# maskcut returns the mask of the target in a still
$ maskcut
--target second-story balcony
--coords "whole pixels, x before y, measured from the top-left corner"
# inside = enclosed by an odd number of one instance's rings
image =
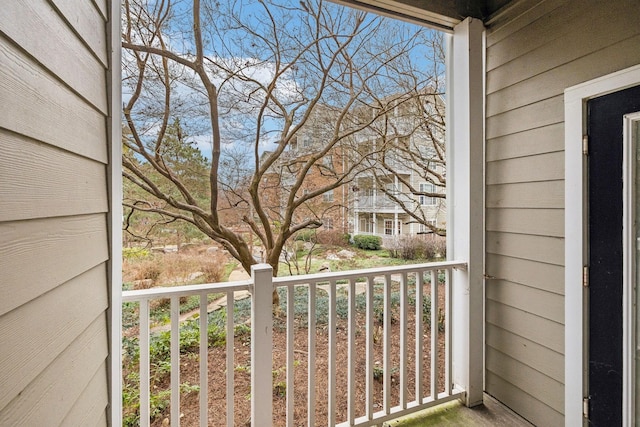
[[[464,283],[454,283],[455,271],[465,271],[466,263],[453,261],[313,275],[273,278],[270,266],[254,265],[251,279],[238,282],[149,289],[123,292],[125,322],[124,371],[125,419],[140,425],[245,425],[250,421],[252,426],[285,425],[371,426],[462,397],[465,392],[464,387],[454,382],[452,352],[455,287],[465,287]],[[194,312],[181,313],[181,298],[198,299]],[[158,308],[164,301],[168,302],[168,323],[159,321]],[[280,297],[280,305],[272,305],[274,288]],[[163,398],[167,406],[157,404]]]
[[[393,212],[397,210],[400,211],[402,208],[400,204],[389,196],[382,193],[381,191],[376,194],[371,193],[359,195],[354,201],[354,209],[358,211],[377,212]],[[412,209],[416,207],[417,201],[409,195],[405,194],[399,194],[395,196],[405,207]]]

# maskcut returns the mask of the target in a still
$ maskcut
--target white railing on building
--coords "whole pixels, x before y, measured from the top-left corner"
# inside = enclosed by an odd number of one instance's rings
[[[151,397],[150,382],[150,304],[153,300],[171,299],[170,387],[171,393],[170,426],[180,426],[180,298],[197,295],[200,299],[198,320],[200,335],[199,362],[199,406],[200,426],[209,426],[211,415],[208,410],[209,389],[208,342],[208,295],[222,293],[226,295],[226,337],[234,337],[234,294],[239,291],[251,291],[251,420],[253,426],[268,426],[273,418],[273,357],[263,357],[273,352],[273,316],[272,293],[276,288],[287,303],[283,313],[276,314],[286,329],[286,349],[274,349],[286,351],[286,425],[317,425],[324,417],[328,426],[370,426],[460,397],[465,391],[453,385],[451,355],[452,269],[466,269],[466,263],[451,261],[374,269],[273,278],[271,267],[264,265],[254,265],[250,281],[160,288],[123,292],[123,303],[138,303],[139,329],[140,426],[149,426]],[[295,294],[303,292],[306,300],[306,398],[302,399],[296,392],[294,353],[302,350],[294,348],[296,327]],[[225,368],[226,386],[226,426],[234,426],[234,338],[226,339]],[[327,410],[319,414],[317,408],[319,394],[315,382],[326,374],[327,388],[321,392]],[[319,301],[327,304],[326,327],[317,329],[317,306]],[[338,395],[336,384],[337,370],[346,373],[346,394]],[[317,354],[318,334],[326,334],[327,354]],[[347,349],[346,367],[336,359],[337,346]],[[336,404],[346,401],[346,415],[337,420]],[[431,322],[424,322],[425,303],[430,298]],[[346,318],[339,319],[337,303],[344,305],[346,299]],[[374,394],[374,384],[381,379],[382,397]],[[382,354],[374,353],[374,342],[378,343],[382,335]],[[356,383],[365,385],[364,397],[356,394]],[[319,360],[326,358],[327,373],[319,371]],[[363,335],[365,348],[356,348],[357,337]],[[358,315],[356,304],[362,305],[364,299],[364,313]],[[306,420],[295,418],[298,412],[306,413]],[[374,298],[383,305],[374,311]],[[318,289],[329,295],[319,300]],[[392,330],[396,331],[397,341],[392,342]],[[382,328],[374,326],[382,316]],[[363,366],[356,366],[363,358]],[[218,421],[224,416],[217,413]],[[399,313],[394,320],[392,313]]]
[[[354,208],[359,210],[368,209],[372,211],[375,210],[386,210],[390,209],[401,210],[403,204],[406,209],[414,210],[418,205],[418,201],[414,199],[409,195],[405,194],[399,194],[395,196],[398,200],[398,202],[387,195],[379,194],[376,196],[358,196],[354,201]]]

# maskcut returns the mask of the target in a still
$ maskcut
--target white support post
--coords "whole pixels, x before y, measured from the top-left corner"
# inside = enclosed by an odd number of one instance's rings
[[[273,325],[272,312],[272,298],[273,290],[272,267],[266,264],[253,265],[251,270],[252,276],[251,299],[252,304],[251,327],[251,423],[252,427],[272,425],[272,356],[273,352],[272,329]]]
[[[465,403],[468,407],[482,404],[483,392],[484,360],[483,356],[484,308],[483,276],[484,264],[484,143],[483,126],[484,122],[483,53],[483,23],[477,19],[467,18],[455,27],[453,35],[448,44],[447,109],[448,116],[447,137],[447,168],[450,178],[448,183],[449,243],[447,254],[450,259],[463,259],[468,261],[468,271],[453,271],[452,292],[452,365],[453,382],[466,390]]]
[[[358,234],[359,234],[359,212],[357,208],[355,209],[354,210],[354,221],[353,234],[354,236]]]
[[[378,234],[377,221],[377,216],[375,211],[373,212],[372,223],[373,221],[372,228],[372,232],[369,234]],[[375,203],[375,201],[373,206],[376,207]],[[375,194],[375,189],[374,191],[374,196]],[[384,230],[383,231],[384,233]]]
[[[108,276],[109,290],[109,307],[107,311],[109,326],[109,355],[108,359],[109,385],[109,407],[107,411],[108,425],[115,427],[122,427],[122,297],[122,220],[123,216],[122,199],[123,188],[122,181],[122,151],[121,126],[122,102],[121,61],[121,2],[113,0],[107,3],[109,7],[109,20],[107,27],[109,66],[108,78],[109,108],[108,124],[109,164],[107,169],[108,177],[109,206],[108,223],[110,252]]]

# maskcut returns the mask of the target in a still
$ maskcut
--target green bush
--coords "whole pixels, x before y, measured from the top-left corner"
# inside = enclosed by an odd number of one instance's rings
[[[378,250],[382,245],[382,240],[380,236],[370,235],[355,235],[353,237],[354,241],[354,245],[358,248],[366,250]]]
[[[294,240],[297,241],[309,242],[316,243],[317,239],[316,230],[312,229],[306,229],[300,231],[295,234]]]

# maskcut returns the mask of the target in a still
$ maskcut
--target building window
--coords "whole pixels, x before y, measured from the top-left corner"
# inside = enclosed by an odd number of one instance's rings
[[[365,188],[361,190],[361,196],[364,197],[372,198],[374,194],[374,190],[371,188]]]
[[[333,202],[334,200],[334,190],[332,189],[330,190],[329,190],[323,194],[323,201],[326,202]]]
[[[386,193],[392,195],[397,195],[399,192],[394,183],[386,183],[385,186]]]
[[[359,225],[359,232],[366,233],[372,233],[373,231],[373,222],[368,218],[360,218]]]
[[[436,205],[436,198],[428,196],[420,195],[419,197],[421,206],[432,206]],[[428,183],[422,183],[418,186],[421,193],[435,193],[435,188],[434,184]]]
[[[331,218],[325,218],[322,220],[323,224],[323,228],[326,230],[332,230],[333,228],[333,219]]]
[[[400,235],[401,233],[401,222],[399,221],[395,221],[396,225],[395,230],[394,228],[394,220],[384,220],[384,234],[387,235]]]
[[[322,160],[324,166],[330,169],[333,169],[333,158],[331,154],[328,154],[324,156]]]
[[[430,228],[426,225],[421,223],[420,225],[419,223],[419,229],[418,234],[429,234],[433,233],[432,229]],[[436,221],[434,220],[427,220],[426,222],[427,224],[433,226],[431,227],[436,227]]]

